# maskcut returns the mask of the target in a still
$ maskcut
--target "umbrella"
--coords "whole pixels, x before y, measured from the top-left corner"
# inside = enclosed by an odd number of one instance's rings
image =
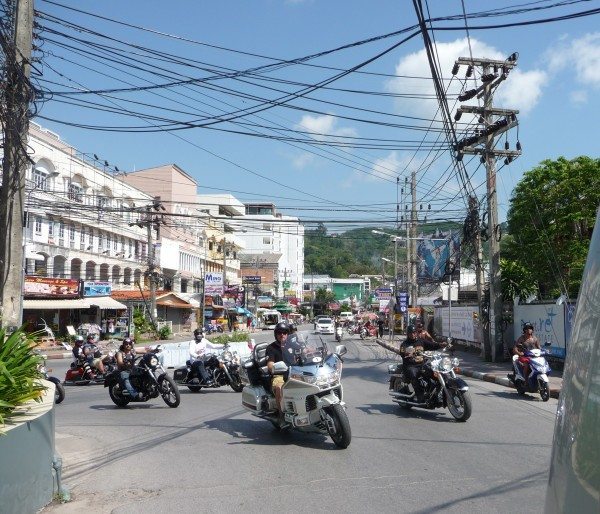
[[[369,320],[377,319],[378,317],[376,313],[369,312],[362,315],[363,319],[371,319]]]

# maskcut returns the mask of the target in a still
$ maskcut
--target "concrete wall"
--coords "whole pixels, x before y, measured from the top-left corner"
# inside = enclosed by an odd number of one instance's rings
[[[26,415],[18,418],[19,422],[3,427],[6,432],[5,436],[0,436],[0,512],[15,514],[29,514],[38,510],[52,501],[54,490],[54,477],[52,463],[55,450],[55,434],[54,385],[50,382],[44,382],[49,388],[42,403],[34,403]]]

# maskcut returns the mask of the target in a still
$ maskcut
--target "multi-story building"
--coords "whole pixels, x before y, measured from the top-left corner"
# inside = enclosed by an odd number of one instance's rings
[[[253,254],[259,257],[264,253],[275,254],[281,254],[278,264],[277,275],[275,279],[275,296],[280,298],[287,297],[302,298],[304,267],[304,227],[299,222],[298,217],[286,216],[278,213],[274,204],[266,203],[260,204],[245,204],[245,210],[244,225],[247,231],[240,236],[245,242],[246,248],[244,252],[251,262]]]
[[[148,251],[146,229],[135,224],[143,208],[153,201],[150,196],[124,182],[119,174],[102,165],[99,159],[81,153],[60,139],[58,135],[34,123],[30,123],[29,140],[30,156],[34,163],[27,172],[25,207],[26,211],[25,256],[27,273],[52,277],[108,281],[120,288],[133,288],[135,283],[143,284]]]

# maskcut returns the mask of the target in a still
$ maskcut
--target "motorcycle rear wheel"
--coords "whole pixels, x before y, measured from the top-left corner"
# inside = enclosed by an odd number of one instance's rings
[[[130,399],[123,396],[121,394],[118,390],[115,393],[115,389],[119,384],[114,384],[109,387],[109,395],[114,404],[119,407],[123,407],[127,406],[130,401]]]
[[[351,430],[348,418],[344,409],[340,404],[336,404],[327,408],[325,411],[328,417],[330,417],[335,428],[335,432],[333,434],[328,425],[328,432],[334,443],[338,447],[344,449],[348,447],[351,441]]]
[[[539,390],[541,398],[543,402],[547,402],[548,401],[550,397],[550,393],[548,385],[546,382],[540,382],[539,386]]]
[[[459,422],[465,422],[470,418],[472,411],[472,405],[470,395],[467,391],[449,390],[448,408],[452,416]],[[458,400],[459,406],[455,403],[454,399]]]
[[[238,373],[232,373],[231,376],[232,381],[230,385],[233,390],[233,391],[238,393],[242,391],[244,387],[244,386]]]
[[[55,393],[54,398],[55,404],[59,404],[64,400],[65,396],[65,391],[64,387],[58,378],[54,377],[49,377],[47,379],[55,384]]]
[[[161,396],[166,404],[171,408],[176,408],[180,403],[180,394],[176,384],[171,377],[164,375],[158,379],[159,389]]]

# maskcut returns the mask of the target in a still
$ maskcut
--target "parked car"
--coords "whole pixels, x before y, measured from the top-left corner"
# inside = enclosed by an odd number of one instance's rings
[[[317,320],[316,325],[316,332],[322,334],[334,334],[334,323],[332,318],[326,317],[322,317]]]
[[[318,315],[314,317],[313,321],[314,325],[314,329],[315,331],[317,330],[317,326],[318,320],[323,319],[321,318],[326,318],[327,316],[322,315]]]

